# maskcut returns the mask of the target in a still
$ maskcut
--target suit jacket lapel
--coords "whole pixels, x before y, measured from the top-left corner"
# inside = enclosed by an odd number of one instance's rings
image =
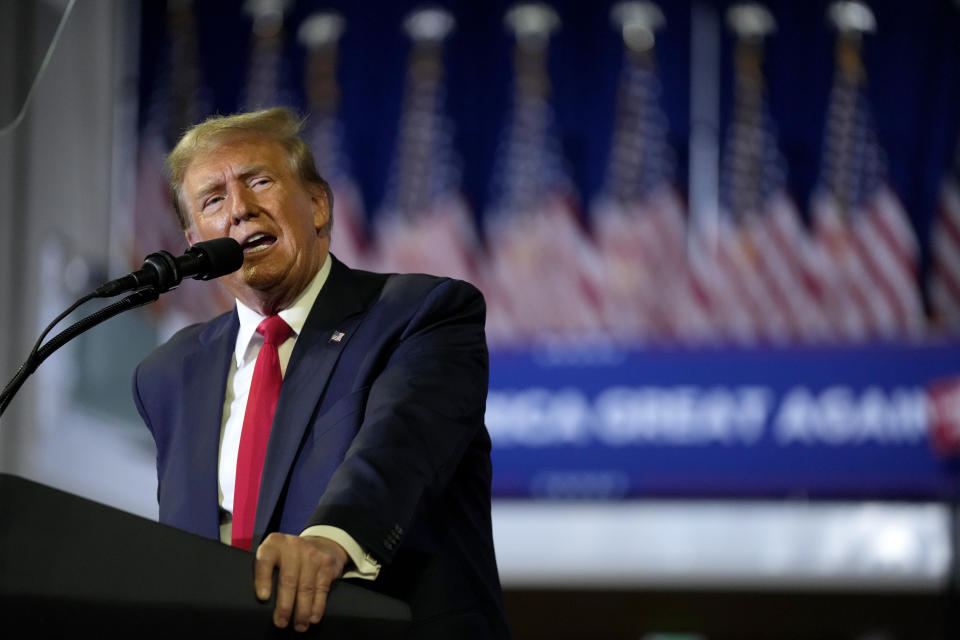
[[[185,463],[189,485],[184,492],[187,497],[186,514],[193,530],[202,535],[219,538],[218,495],[218,474],[219,444],[226,384],[239,326],[236,311],[213,321],[200,336],[201,348],[189,353],[183,360],[183,381],[188,392],[182,396],[190,399],[190,405],[184,409],[184,417],[187,422],[180,431],[185,440],[185,446],[179,449],[190,457]]]
[[[334,258],[331,272],[316,301],[297,340],[286,372],[276,410],[263,469],[254,534],[254,547],[258,544],[273,515],[296,456],[342,350],[348,342],[361,318],[359,313],[365,307],[361,296],[356,295],[352,271]],[[333,337],[335,332],[342,333],[338,338]]]

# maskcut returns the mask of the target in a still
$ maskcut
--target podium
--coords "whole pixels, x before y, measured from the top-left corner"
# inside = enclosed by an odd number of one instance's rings
[[[322,639],[403,639],[412,616],[408,604],[345,581],[338,581],[332,586],[323,620],[303,634],[275,628],[271,622],[275,601],[259,602],[253,592],[253,553],[240,550],[9,474],[0,475],[0,630],[20,630],[27,637],[98,637],[151,638],[192,637],[231,638],[308,637]]]

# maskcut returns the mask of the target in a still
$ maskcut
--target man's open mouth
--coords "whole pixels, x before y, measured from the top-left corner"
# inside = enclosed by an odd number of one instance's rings
[[[247,238],[241,245],[244,254],[249,254],[259,252],[265,250],[271,246],[276,242],[276,237],[262,232],[258,232]]]

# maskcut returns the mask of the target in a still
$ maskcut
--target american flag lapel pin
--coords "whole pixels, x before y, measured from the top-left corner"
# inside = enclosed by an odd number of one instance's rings
[[[334,331],[330,338],[330,342],[340,343],[344,337],[345,333],[341,331]]]

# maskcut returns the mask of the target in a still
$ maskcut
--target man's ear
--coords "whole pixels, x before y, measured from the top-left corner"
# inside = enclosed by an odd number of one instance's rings
[[[192,227],[185,230],[184,232],[188,245],[192,246],[193,245],[200,241],[200,240],[196,231],[195,228]]]
[[[329,228],[330,217],[331,213],[330,201],[325,189],[317,188],[311,190],[311,199],[313,210],[314,223],[315,229],[319,234]]]

